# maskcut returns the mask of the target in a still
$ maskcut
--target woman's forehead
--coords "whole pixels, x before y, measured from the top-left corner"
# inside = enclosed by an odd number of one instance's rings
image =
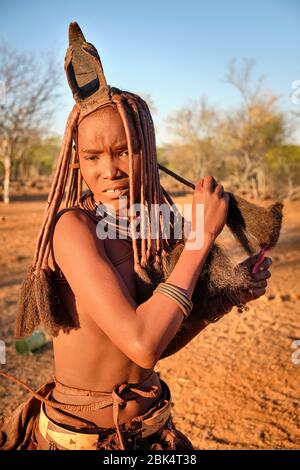
[[[78,127],[79,139],[85,138],[84,139],[111,140],[116,142],[121,141],[126,141],[126,135],[124,126],[120,115],[118,111],[110,106],[96,111],[85,117],[80,123]],[[131,130],[132,137],[134,141],[138,141],[136,132],[132,117],[128,114],[128,123]]]
[[[100,109],[99,109],[88,115],[84,117],[84,118],[80,123],[78,127],[80,131],[80,129],[84,129],[87,127],[93,126],[93,128],[99,128],[113,125],[118,127],[123,128],[123,125],[121,117],[118,111],[110,106]]]

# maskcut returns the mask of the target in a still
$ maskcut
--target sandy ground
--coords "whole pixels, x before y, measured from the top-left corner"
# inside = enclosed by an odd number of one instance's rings
[[[272,252],[273,264],[271,268],[272,274],[266,294],[250,304],[250,310],[240,316],[235,310],[216,324],[209,326],[183,349],[174,355],[158,362],[156,369],[171,388],[174,404],[173,412],[175,423],[191,440],[197,449],[241,449],[300,448],[300,395],[299,390],[300,368],[300,342],[298,347],[299,355],[293,347],[293,342],[300,339],[299,277],[300,273],[299,235],[300,231],[300,203],[285,203],[283,228],[279,243]],[[13,335],[13,325],[19,289],[26,267],[30,263],[45,203],[38,200],[13,202],[8,206],[0,203],[0,339],[6,343],[6,365],[0,366],[35,388],[53,376],[53,352],[51,343],[32,356],[20,356],[15,351]],[[29,395],[17,385],[0,378],[0,415],[6,415]],[[222,234],[224,245],[229,248],[237,261],[246,258],[226,229]],[[190,197],[173,199],[177,202],[190,202]]]

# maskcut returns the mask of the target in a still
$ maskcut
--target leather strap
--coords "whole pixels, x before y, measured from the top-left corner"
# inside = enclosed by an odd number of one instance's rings
[[[72,431],[57,424],[46,415],[43,402],[41,406],[39,421],[39,431],[43,438],[53,447],[60,446],[67,450],[96,450],[98,442],[98,429],[90,430],[88,433]],[[147,412],[142,416],[141,425],[141,437],[145,438],[159,431],[168,421],[171,415],[171,410],[172,402],[170,392],[166,383],[160,379],[164,390],[163,397],[159,404],[159,408],[157,408],[158,404],[156,404]],[[120,438],[121,432],[118,433],[121,449],[125,450],[125,445],[122,438]]]

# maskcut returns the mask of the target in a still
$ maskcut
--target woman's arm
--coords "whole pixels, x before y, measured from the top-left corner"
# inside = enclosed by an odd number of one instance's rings
[[[172,299],[158,292],[145,302],[138,306],[130,295],[124,282],[106,254],[103,241],[97,238],[94,224],[80,211],[67,211],[60,218],[56,224],[53,237],[53,245],[55,258],[75,295],[76,300],[81,312],[91,316],[97,325],[125,355],[143,368],[152,368],[178,330],[184,318],[182,311]],[[191,298],[194,288],[214,239],[207,236],[202,248],[195,251],[183,249],[178,261],[167,281],[179,287]]]
[[[160,357],[162,359],[174,354],[184,347],[205,328],[209,325],[209,322],[203,318],[203,317],[199,312],[199,306],[195,304],[188,318],[184,320],[184,321],[179,330],[167,346]],[[227,299],[221,298],[221,293],[220,296],[216,296],[214,300],[216,307],[216,314],[218,315],[230,312],[234,305]]]

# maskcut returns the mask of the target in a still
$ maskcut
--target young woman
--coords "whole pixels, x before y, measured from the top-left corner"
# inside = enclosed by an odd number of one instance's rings
[[[50,193],[32,267],[23,284],[16,330],[18,336],[30,334],[40,321],[53,336],[55,363],[55,381],[44,385],[35,396],[19,407],[6,427],[2,427],[3,448],[48,449],[163,449],[182,450],[193,449],[192,442],[174,426],[171,410],[172,399],[168,385],[153,371],[157,361],[181,349],[207,325],[206,320],[194,311],[191,299],[195,286],[210,250],[225,224],[229,197],[211,175],[197,182],[193,197],[192,231],[172,272],[164,282],[159,282],[165,257],[177,243],[174,238],[164,239],[162,221],[158,222],[160,236],[154,240],[151,236],[152,217],[146,230],[147,238],[135,238],[135,228],[125,238],[99,237],[99,206],[108,208],[105,215],[116,214],[117,234],[122,233],[120,221],[130,222],[129,216],[122,215],[136,202],[149,208],[154,203],[172,202],[170,197],[160,184],[156,157],[154,129],[148,106],[139,96],[107,86],[99,57],[93,46],[86,42],[77,24],[73,22],[70,26],[70,47],[67,54],[66,70],[76,102],[68,122],[61,154]],[[190,239],[196,228],[196,204],[204,204],[204,240],[201,247],[191,250]],[[266,258],[261,272],[252,279],[255,283],[246,301],[260,297],[266,290],[270,259]],[[22,421],[24,429],[12,438],[10,432],[17,421]],[[223,313],[230,311],[233,305],[228,301]],[[66,208],[58,211],[64,196]],[[256,257],[246,260],[250,269]],[[145,229],[145,220],[141,219],[141,227]],[[87,191],[82,193],[82,185],[86,185]],[[72,154],[72,141],[76,147]]]

